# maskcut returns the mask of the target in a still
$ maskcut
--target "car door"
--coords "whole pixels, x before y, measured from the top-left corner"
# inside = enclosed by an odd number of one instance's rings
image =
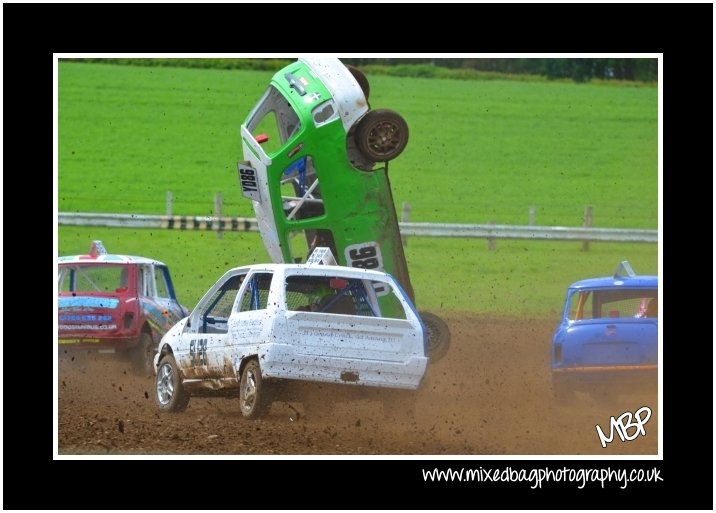
[[[261,353],[261,345],[272,339],[272,332],[275,319],[275,309],[270,307],[271,289],[273,277],[273,273],[266,270],[255,270],[247,275],[241,288],[235,309],[230,319],[228,328],[231,335],[229,341],[233,361],[236,365],[243,357]]]
[[[233,378],[233,367],[229,348],[229,320],[234,308],[239,290],[246,276],[246,269],[226,275],[202,298],[193,311],[187,325],[175,350],[175,357],[182,368],[186,378],[207,379]]]
[[[169,271],[167,266],[143,265],[138,268],[138,292],[146,315],[150,316],[154,322],[154,327],[158,334],[162,335],[177,322],[189,313],[176,301]]]

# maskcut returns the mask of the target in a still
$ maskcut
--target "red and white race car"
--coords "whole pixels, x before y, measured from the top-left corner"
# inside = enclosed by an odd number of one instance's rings
[[[91,351],[111,353],[122,352],[129,354],[138,373],[146,375],[153,375],[153,361],[159,340],[176,322],[188,314],[189,310],[180,304],[176,297],[168,266],[162,262],[149,258],[128,255],[108,254],[101,241],[93,241],[89,254],[59,257],[58,268],[58,342],[62,351]]]

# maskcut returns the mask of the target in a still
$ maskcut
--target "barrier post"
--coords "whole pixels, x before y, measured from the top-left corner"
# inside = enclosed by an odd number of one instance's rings
[[[591,228],[593,219],[593,206],[589,205],[585,207],[585,210],[583,222],[583,226],[587,228]],[[581,251],[585,252],[589,251],[590,245],[590,241],[586,240],[582,242]]]

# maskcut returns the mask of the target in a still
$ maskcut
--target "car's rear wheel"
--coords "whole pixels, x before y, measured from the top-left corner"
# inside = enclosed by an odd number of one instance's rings
[[[144,377],[150,377],[154,375],[154,359],[157,349],[150,333],[146,332],[142,332],[139,342],[131,351],[131,356],[134,372],[138,375]]]
[[[421,311],[419,314],[428,333],[428,341],[427,354],[431,362],[436,362],[445,356],[449,348],[451,340],[451,336],[448,325],[443,319],[436,315],[429,312]]]
[[[190,397],[183,388],[180,371],[172,354],[167,354],[161,360],[158,368],[155,383],[155,402],[160,410],[171,412],[177,412],[185,410],[188,404]]]
[[[351,65],[346,66],[356,80],[360,86],[367,102],[369,100],[370,86],[366,76],[361,70]]]
[[[268,400],[259,364],[254,357],[246,363],[241,374],[239,397],[241,414],[248,419],[257,419],[265,412]]]
[[[368,159],[374,162],[386,162],[395,158],[402,153],[407,145],[409,134],[408,126],[405,120],[396,112],[386,109],[379,109],[368,112],[359,122],[356,131],[356,143],[361,153]]]

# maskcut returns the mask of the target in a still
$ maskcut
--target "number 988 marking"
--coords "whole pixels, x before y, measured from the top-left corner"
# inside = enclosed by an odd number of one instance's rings
[[[344,254],[349,266],[357,268],[384,270],[382,256],[379,245],[374,241],[351,245],[345,248]],[[389,293],[383,286],[376,286],[375,291],[379,296]]]
[[[375,247],[367,246],[359,249],[352,249],[349,253],[352,268],[353,267],[371,269],[375,269],[380,266],[378,258],[376,257],[377,253],[377,249]]]
[[[345,248],[345,257],[349,266],[353,267],[369,269],[376,269],[383,270],[383,261],[379,246],[376,242],[368,242],[351,245]]]

